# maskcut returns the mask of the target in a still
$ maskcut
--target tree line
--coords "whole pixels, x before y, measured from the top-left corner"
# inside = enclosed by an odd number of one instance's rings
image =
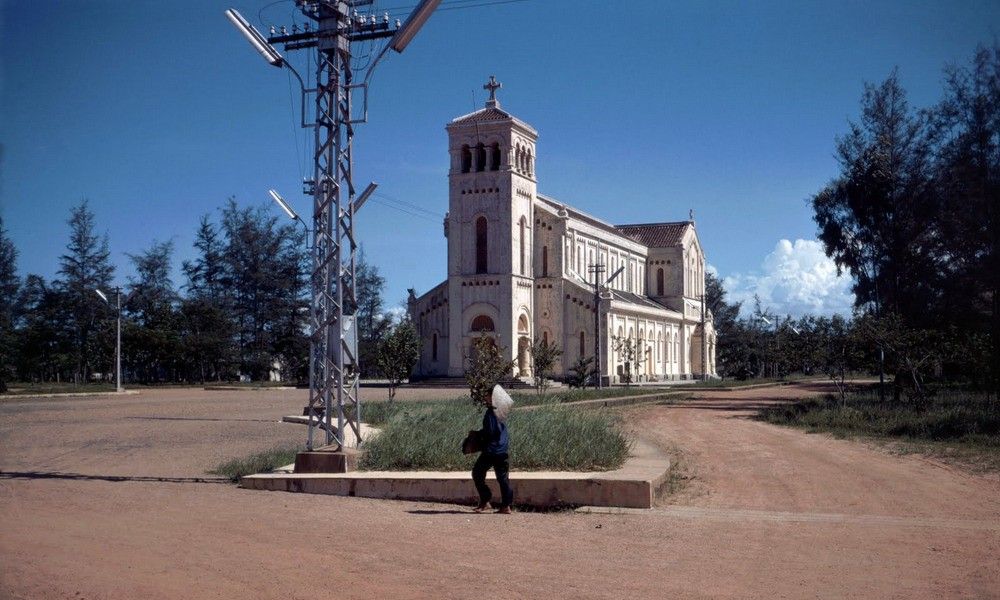
[[[922,394],[925,379],[960,381],[996,390],[1000,381],[1000,158],[1000,45],[980,46],[968,63],[945,68],[943,98],[933,106],[917,109],[910,106],[896,70],[879,84],[865,84],[859,117],[835,143],[840,172],[810,199],[822,244],[839,269],[852,277],[856,311],[848,318],[779,318],[757,303],[751,316],[740,319],[740,305],[727,303],[719,280],[710,277],[707,291],[718,334],[718,363],[722,372],[735,377],[778,375],[816,370],[817,350],[827,350],[824,360],[850,364],[853,369],[888,373],[896,392]]]
[[[122,367],[125,380],[145,383],[262,380],[304,381],[308,379],[308,350],[310,258],[304,233],[292,225],[282,224],[264,207],[241,207],[230,198],[214,218],[202,216],[194,238],[195,257],[180,265],[184,280],[179,287],[172,279],[174,243],[154,241],[144,251],[127,255],[135,273],[120,290],[115,287],[116,266],[111,262],[108,235],[99,235],[94,213],[85,199],[72,208],[68,221],[70,236],[53,280],[32,273],[21,279],[16,271],[17,252],[0,219],[0,392],[7,381],[52,382],[111,381],[114,373],[117,302],[122,304]],[[361,253],[357,266],[357,312],[361,366],[373,375],[379,343],[394,329],[382,299],[385,281]]]

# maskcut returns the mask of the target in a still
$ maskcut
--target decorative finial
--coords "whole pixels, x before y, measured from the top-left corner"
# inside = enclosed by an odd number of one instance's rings
[[[490,98],[486,103],[486,107],[490,107],[495,108],[499,107],[499,102],[496,98],[496,91],[502,87],[502,84],[496,81],[495,76],[491,75],[488,82],[483,87],[483,89],[488,90],[490,94]]]
[[[694,211],[693,209],[689,209],[689,221],[693,223],[695,219],[694,218]]]

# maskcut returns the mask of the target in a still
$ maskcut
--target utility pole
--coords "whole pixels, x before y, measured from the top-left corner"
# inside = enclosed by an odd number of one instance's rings
[[[273,29],[266,39],[233,8],[225,14],[270,65],[290,68],[302,85],[303,127],[314,129],[314,170],[312,179],[304,181],[304,193],[313,197],[310,327],[310,391],[305,413],[309,420],[306,449],[313,450],[316,426],[326,430],[326,445],[345,446],[345,427],[353,431],[357,446],[361,446],[361,409],[355,313],[357,305],[355,215],[374,188],[374,183],[358,198],[354,184],[353,167],[354,125],[367,122],[368,88],[372,73],[389,48],[402,53],[441,0],[421,0],[402,26],[397,19],[393,29],[388,15],[360,14],[358,10],[373,5],[373,0],[296,0],[295,5],[307,19],[303,27]],[[272,45],[281,43],[286,51],[315,49],[315,88],[306,88],[297,72]],[[391,37],[372,62],[358,70],[352,67],[352,44],[379,40]],[[305,108],[312,94],[314,123],[305,124]],[[364,96],[359,115],[351,100],[355,90]],[[355,74],[366,74],[362,82],[356,82]]]
[[[600,279],[607,269],[603,263],[588,265],[588,273],[593,273],[594,299],[594,353],[595,359],[596,381],[595,385],[598,389],[603,387],[601,367],[601,340],[600,313]]]
[[[121,288],[116,286],[116,306],[117,310],[116,333],[116,392],[119,393],[123,392],[122,378],[121,373]]]

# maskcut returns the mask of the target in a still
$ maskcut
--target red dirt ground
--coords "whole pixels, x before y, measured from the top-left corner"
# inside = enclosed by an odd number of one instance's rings
[[[209,392],[193,389],[152,390],[137,396],[0,402],[0,598],[463,598],[482,595],[495,598],[1000,598],[1000,480],[994,475],[977,475],[914,456],[893,456],[861,444],[764,424],[745,418],[755,405],[813,393],[815,385],[731,392],[714,392],[676,406],[648,406],[629,410],[630,422],[645,436],[667,448],[678,448],[692,483],[655,509],[636,514],[518,513],[510,517],[471,514],[467,508],[447,505],[246,491],[214,480],[204,472],[225,459],[304,438],[303,428],[275,422],[281,415],[299,413],[304,399],[301,392]]]

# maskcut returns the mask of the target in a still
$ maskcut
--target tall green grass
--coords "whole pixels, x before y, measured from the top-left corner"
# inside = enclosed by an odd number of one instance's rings
[[[245,475],[267,472],[295,462],[296,454],[303,449],[298,446],[278,446],[262,452],[253,454],[247,457],[233,459],[222,463],[208,473],[225,476],[235,483]]]
[[[844,402],[835,396],[804,400],[792,404],[769,407],[761,411],[760,418],[772,423],[804,427],[814,431],[824,431],[843,434],[867,435],[911,441],[951,442],[987,448],[1000,449],[1000,401],[983,393],[947,389],[920,403],[906,402],[880,401],[876,391],[867,391],[850,394]]]
[[[610,411],[598,410],[583,411],[554,405],[540,407],[530,411],[512,411],[509,422],[511,468],[523,470],[560,470],[583,471],[613,470],[620,467],[628,457],[630,444],[622,429],[619,417]],[[364,470],[469,470],[477,456],[461,454],[460,445],[469,430],[481,428],[482,411],[469,402],[451,401],[447,403],[412,403],[401,409],[383,426],[382,433],[367,444],[359,467]]]

